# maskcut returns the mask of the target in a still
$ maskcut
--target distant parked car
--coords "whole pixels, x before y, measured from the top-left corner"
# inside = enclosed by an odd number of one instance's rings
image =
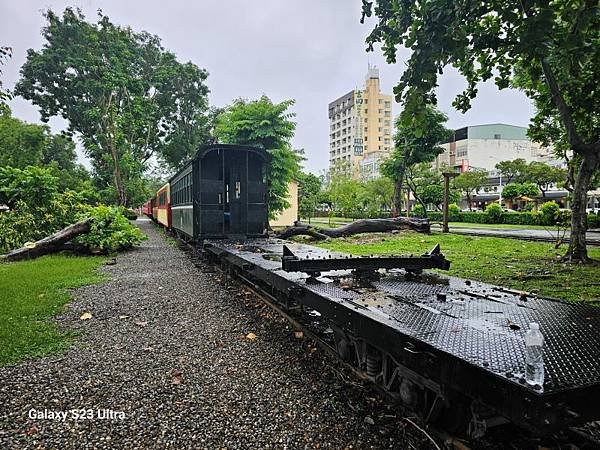
[[[517,213],[517,211],[513,210],[514,209],[502,208],[502,211],[505,213]]]

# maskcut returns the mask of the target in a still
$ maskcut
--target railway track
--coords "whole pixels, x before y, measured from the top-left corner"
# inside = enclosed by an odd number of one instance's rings
[[[233,284],[251,292],[256,298],[289,323],[291,327],[313,341],[325,352],[337,360],[340,365],[356,376],[357,380],[367,383],[370,388],[388,401],[393,403],[405,417],[401,420],[413,427],[423,435],[431,449],[455,449],[459,450],[474,449],[553,449],[566,448],[586,450],[600,449],[600,440],[580,428],[570,427],[560,434],[542,441],[538,438],[530,436],[518,428],[510,425],[510,432],[504,429],[499,433],[492,433],[483,439],[474,441],[458,437],[453,432],[428,424],[423,424],[406,410],[393,396],[371,380],[368,374],[345,361],[341,359],[331,336],[324,332],[325,326],[321,324],[304,308],[288,311],[283,308],[279,300],[257,283],[238,271],[231,271],[229,267],[208,264],[194,245],[180,239],[181,248],[189,254],[192,261],[199,268],[219,271],[225,285]]]

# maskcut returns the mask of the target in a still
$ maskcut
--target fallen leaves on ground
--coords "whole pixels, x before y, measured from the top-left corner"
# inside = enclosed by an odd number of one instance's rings
[[[182,384],[183,380],[182,372],[176,369],[173,369],[171,372],[171,378],[172,376],[171,383],[171,384],[176,385]]]
[[[256,340],[257,336],[257,335],[251,332],[244,337],[247,339],[251,341],[252,341]]]
[[[88,320],[92,318],[93,317],[91,313],[87,312],[85,312],[80,316],[80,320]]]

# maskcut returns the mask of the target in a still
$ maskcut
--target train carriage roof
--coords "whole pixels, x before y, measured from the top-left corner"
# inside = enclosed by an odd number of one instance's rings
[[[255,153],[262,157],[265,162],[270,161],[271,155],[265,150],[259,147],[233,144],[210,144],[212,145],[202,146],[197,152],[193,159],[201,159],[209,152],[216,149],[231,150],[240,150]]]
[[[267,163],[271,161],[271,156],[269,152],[259,147],[234,144],[211,144],[209,145],[201,146],[193,157],[186,161],[174,175],[169,178],[169,184],[194,161],[202,158],[209,152],[216,149],[229,150],[241,150],[257,154]]]

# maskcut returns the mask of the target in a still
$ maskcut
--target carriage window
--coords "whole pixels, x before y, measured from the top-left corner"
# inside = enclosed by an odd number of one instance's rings
[[[238,199],[240,198],[241,188],[241,183],[240,181],[236,181],[235,184],[235,198]]]

